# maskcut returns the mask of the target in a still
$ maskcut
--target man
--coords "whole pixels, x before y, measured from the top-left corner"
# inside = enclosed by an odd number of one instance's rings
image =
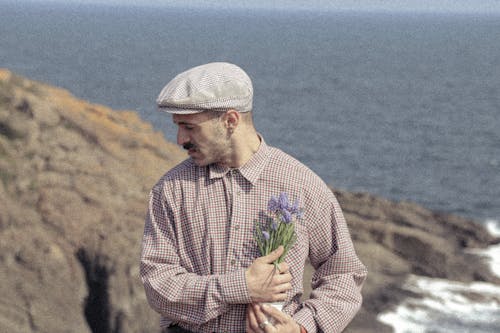
[[[145,226],[141,264],[141,275],[150,305],[162,316],[161,324],[169,332],[274,332],[278,333],[321,332],[341,332],[361,306],[361,287],[366,276],[366,269],[356,256],[342,212],[331,190],[310,170],[298,161],[278,149],[270,147],[255,130],[252,119],[253,90],[251,80],[241,68],[229,63],[211,63],[190,69],[178,75],[164,87],[157,100],[159,109],[172,114],[173,121],[178,127],[177,142],[187,150],[190,157],[166,173],[152,189]],[[255,225],[268,220],[267,207],[270,198],[283,192],[301,204],[303,216],[296,224],[297,240],[282,263],[276,267],[272,263],[284,253],[282,246],[268,256],[260,256],[254,237]],[[307,257],[316,270],[312,280],[312,292],[309,299],[301,300],[304,268]],[[264,303],[284,300],[283,313]]]

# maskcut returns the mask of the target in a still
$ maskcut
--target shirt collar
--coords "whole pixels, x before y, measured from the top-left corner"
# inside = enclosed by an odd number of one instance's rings
[[[231,168],[222,166],[217,164],[212,164],[208,166],[209,170],[209,178],[211,179],[224,177],[226,174],[232,170],[238,170],[244,178],[250,182],[253,186],[259,178],[262,171],[265,167],[268,161],[270,150],[266,143],[259,133],[259,137],[261,141],[260,145],[256,153],[254,153],[248,162],[241,167],[236,169]]]

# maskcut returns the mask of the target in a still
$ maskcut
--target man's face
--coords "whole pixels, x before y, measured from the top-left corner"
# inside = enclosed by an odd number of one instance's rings
[[[183,114],[173,114],[173,122],[178,126],[177,139],[177,143],[187,150],[189,154],[196,164],[200,166],[205,166],[214,163],[218,163],[223,164],[227,161],[230,149],[229,139],[227,139],[226,130],[222,118],[216,117],[209,112],[201,112],[201,113],[181,115]]]

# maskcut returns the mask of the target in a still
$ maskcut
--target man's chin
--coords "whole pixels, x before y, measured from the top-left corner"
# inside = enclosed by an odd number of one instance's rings
[[[207,165],[206,161],[205,160],[197,151],[193,150],[189,150],[188,153],[193,162],[198,166],[203,166]]]
[[[194,158],[196,157],[191,156],[191,158],[196,165],[200,167],[203,167],[208,165],[210,163],[207,160],[199,158]]]

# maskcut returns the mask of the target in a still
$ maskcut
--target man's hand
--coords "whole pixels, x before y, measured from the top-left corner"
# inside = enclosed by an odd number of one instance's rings
[[[248,304],[246,316],[246,333],[300,333],[300,326],[292,317],[271,306],[256,304]]]
[[[273,262],[281,256],[284,250],[281,245],[279,248],[269,254],[269,255],[257,258],[247,269],[245,273],[245,276],[250,296],[253,302],[267,302],[284,301],[286,298],[286,292],[292,288],[291,282],[292,278],[288,266],[285,262],[278,265],[277,270]]]

